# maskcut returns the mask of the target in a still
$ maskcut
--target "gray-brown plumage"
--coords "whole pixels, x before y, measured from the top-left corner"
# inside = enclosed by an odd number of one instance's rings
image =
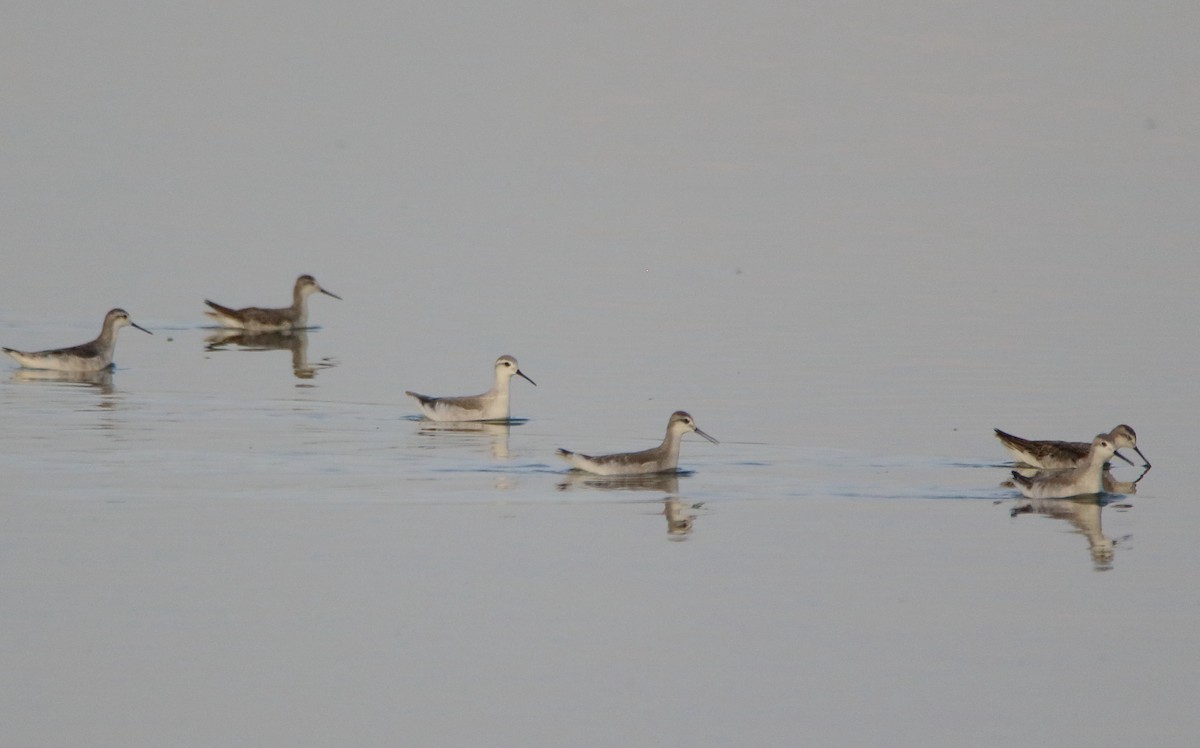
[[[340,300],[342,298],[322,288],[311,275],[301,275],[295,282],[293,293],[293,302],[290,307],[276,308],[248,307],[236,310],[206,299],[205,303],[213,309],[204,314],[216,320],[222,327],[232,329],[242,329],[252,332],[264,332],[307,328],[307,297],[313,293],[319,292]]]
[[[632,475],[676,471],[681,438],[685,433],[694,432],[716,445],[717,440],[698,428],[690,414],[678,410],[670,416],[664,440],[659,446],[638,452],[593,456],[586,455],[563,449],[556,450],[556,454],[569,463],[573,468],[598,475]]]
[[[1073,468],[1086,459],[1091,446],[1090,442],[1074,442],[1050,440],[1030,440],[1007,433],[999,429],[994,429],[996,436],[1017,462],[1034,467],[1053,469],[1062,468]],[[1147,468],[1151,465],[1138,447],[1136,434],[1130,426],[1121,423],[1106,435],[1113,443],[1117,449],[1131,448],[1142,458]],[[1116,455],[1132,465],[1134,463],[1117,451]]]

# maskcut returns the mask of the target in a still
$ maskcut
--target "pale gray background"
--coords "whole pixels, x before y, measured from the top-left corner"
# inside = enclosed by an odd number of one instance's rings
[[[0,739],[11,745],[1100,745],[1192,745],[1200,725],[1194,453],[1200,149],[1200,8],[1193,3],[739,3],[466,6],[394,4],[6,4],[0,29],[4,116],[0,122],[0,344],[31,349],[83,342],[115,304],[157,333],[122,332],[112,389],[0,378]],[[1105,532],[1120,540],[1111,571],[1095,572],[1084,539],[1056,519],[1007,516],[1004,458],[989,429],[1083,439],[1127,421],[1156,465],[1125,509],[1106,509]],[[687,543],[667,542],[658,491],[564,490],[555,445],[590,451],[646,447],[680,407],[723,443],[686,440],[678,496],[704,503]],[[287,352],[205,352],[201,300],[281,305],[303,271],[345,299],[313,298],[308,358],[338,365],[295,380]],[[457,395],[484,389],[495,355],[512,352],[540,386],[514,382],[514,414],[532,419],[506,436],[423,434],[403,389]]]

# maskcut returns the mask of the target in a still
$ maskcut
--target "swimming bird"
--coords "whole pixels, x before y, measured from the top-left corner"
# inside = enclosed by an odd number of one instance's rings
[[[424,416],[430,420],[446,422],[457,421],[503,421],[509,419],[509,384],[512,376],[520,376],[536,386],[535,382],[523,373],[514,357],[503,355],[496,359],[494,366],[494,381],[491,389],[481,395],[453,397],[431,397],[407,390],[405,394],[416,400]]]
[[[248,307],[240,309],[229,308],[207,299],[204,302],[215,311],[205,311],[206,315],[216,320],[223,328],[242,329],[253,332],[264,332],[307,328],[307,296],[319,292],[341,301],[341,297],[326,290],[319,285],[313,276],[305,274],[297,278],[293,292],[293,302],[290,307],[278,308],[268,308]]]
[[[1011,471],[1015,487],[1028,499],[1050,499],[1100,493],[1104,490],[1103,473],[1105,463],[1113,456],[1115,449],[1114,441],[1106,434],[1099,434],[1092,440],[1085,459],[1072,468],[1040,474],[1033,477],[1027,477],[1015,470]]]
[[[0,349],[26,368],[66,372],[95,372],[111,367],[117,332],[122,327],[131,326],[150,334],[151,332],[133,322],[127,312],[115,307],[106,314],[100,334],[95,340],[72,347],[32,352],[20,351],[4,347]]]
[[[1033,467],[1050,468],[1071,468],[1086,458],[1090,447],[1090,443],[1046,440],[1030,440],[1007,433],[999,429],[994,429],[995,435],[1016,461]],[[1114,443],[1115,449],[1132,448],[1144,461],[1144,467],[1150,467],[1150,463],[1137,446],[1137,435],[1129,425],[1121,424],[1112,429],[1106,436]],[[1115,455],[1131,465],[1135,464],[1117,451]]]
[[[692,431],[715,444],[719,442],[696,426],[691,415],[683,411],[676,411],[670,416],[664,440],[659,446],[638,452],[593,456],[585,455],[562,449],[556,450],[556,454],[565,460],[576,469],[600,475],[632,475],[672,471],[676,471],[682,435]]]

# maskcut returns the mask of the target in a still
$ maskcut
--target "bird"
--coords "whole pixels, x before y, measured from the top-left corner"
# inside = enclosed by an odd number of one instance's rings
[[[433,397],[410,391],[404,393],[416,401],[424,417],[430,420],[443,422],[466,421],[505,421],[509,419],[509,384],[512,376],[520,376],[535,386],[535,382],[520,370],[517,360],[509,355],[502,355],[494,362],[494,381],[490,390],[480,395],[451,397]]]
[[[341,301],[341,297],[321,287],[313,276],[305,274],[298,277],[293,290],[293,302],[290,307],[276,308],[247,307],[240,309],[233,309],[207,299],[204,301],[214,311],[205,311],[206,315],[214,319],[224,328],[243,329],[252,332],[265,332],[307,328],[307,296],[319,292]]]
[[[1104,489],[1103,475],[1104,465],[1115,453],[1115,444],[1108,434],[1099,434],[1092,440],[1085,459],[1072,468],[1040,474],[1033,477],[1027,477],[1015,470],[1012,471],[1014,485],[1027,499],[1051,499],[1101,493]]]
[[[713,443],[718,444],[717,440],[697,427],[692,416],[684,411],[676,411],[670,416],[664,440],[659,446],[638,452],[593,456],[581,454],[560,448],[555,453],[576,469],[600,475],[632,475],[676,471],[681,440],[685,433],[694,432]]]
[[[118,329],[129,325],[149,334],[153,334],[148,330],[134,323],[127,312],[119,308],[115,308],[106,313],[99,336],[92,341],[71,347],[32,352],[21,351],[5,347],[0,349],[14,359],[24,368],[76,373],[81,372],[97,372],[111,367]]]
[[[1086,458],[1090,447],[1090,443],[1047,440],[1030,440],[1007,433],[999,429],[993,429],[996,436],[1017,462],[1040,468],[1068,468],[1073,467]],[[1137,446],[1137,437],[1132,427],[1122,424],[1112,429],[1106,436],[1114,443],[1115,449],[1132,448],[1142,459],[1146,468],[1150,467],[1149,461]],[[1135,464],[1118,451],[1114,454],[1131,465]]]

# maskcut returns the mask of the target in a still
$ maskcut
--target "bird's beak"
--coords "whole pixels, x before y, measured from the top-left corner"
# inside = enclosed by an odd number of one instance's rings
[[[704,438],[714,444],[719,444],[718,440],[713,437],[705,432],[698,428],[695,428],[695,433],[696,433]]]
[[[144,332],[153,335],[153,333],[147,329],[135,323],[131,320],[129,325]]]
[[[1138,447],[1134,446],[1133,449],[1137,453],[1144,463],[1143,468],[1150,469],[1151,465],[1148,460],[1140,450]],[[1130,461],[1131,466],[1132,465],[1132,461]]]
[[[519,376],[525,379],[535,386],[537,386],[536,383],[521,371],[518,369],[516,373]]]
[[[339,296],[322,288],[318,287],[318,290],[322,293],[330,296],[341,301],[343,299]]]
[[[1127,457],[1118,451],[1114,452],[1114,454],[1117,457],[1121,459],[1130,465],[1134,465],[1135,463]]]

